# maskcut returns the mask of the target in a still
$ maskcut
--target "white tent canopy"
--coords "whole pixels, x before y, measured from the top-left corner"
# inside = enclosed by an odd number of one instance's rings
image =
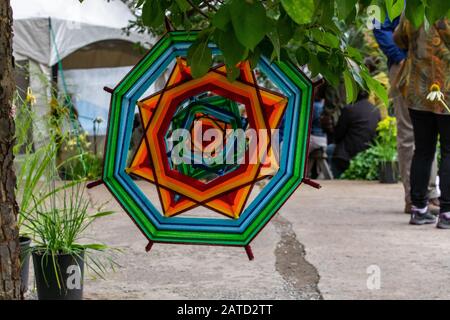
[[[85,0],[81,3],[77,0],[11,0],[14,22],[14,53],[17,60],[30,59],[42,65],[52,66],[72,53],[92,43],[109,40],[122,40],[135,43],[139,42],[143,44],[155,42],[149,36],[136,33],[127,34],[122,30],[135,18],[126,4],[119,0]]]
[[[58,90],[69,95],[77,110],[84,129],[90,132],[92,119],[98,116],[106,118],[109,104],[109,95],[102,90],[103,86],[114,86],[143,55],[134,48],[134,43],[140,43],[145,46],[150,46],[157,40],[152,36],[135,32],[125,32],[124,30],[135,18],[128,6],[120,0],[85,0],[81,3],[77,0],[11,0],[14,21],[13,26],[14,31],[13,48],[16,60],[23,64],[29,76],[26,85],[32,89],[37,101],[34,107],[36,114],[43,119],[49,112],[49,103],[51,99],[50,81],[58,79]],[[43,124],[35,124],[34,141],[38,144],[45,142],[46,129]],[[103,134],[107,123],[103,123],[99,133]]]

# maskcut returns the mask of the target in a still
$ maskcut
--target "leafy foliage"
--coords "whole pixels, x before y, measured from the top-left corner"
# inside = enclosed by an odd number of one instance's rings
[[[36,117],[32,110],[35,99],[30,90],[29,91],[26,99],[22,99],[17,92],[13,104],[17,107],[15,118],[16,128],[15,137],[16,143],[13,150],[15,157],[15,170],[17,179],[16,186],[16,197],[18,202],[19,208],[18,224],[20,229],[24,221],[25,215],[33,206],[33,195],[37,194],[39,190],[41,181],[46,177],[48,169],[51,165],[56,155],[56,150],[53,143],[48,143],[40,148],[35,149],[32,141],[30,141],[30,133],[35,123]]]
[[[262,54],[273,59],[286,58],[300,65],[308,65],[313,77],[321,73],[332,85],[339,85],[343,74],[346,91],[347,102],[354,101],[360,88],[374,92],[387,104],[388,98],[385,88],[372,78],[364,64],[364,57],[351,43],[352,39],[345,36],[350,28],[357,28],[361,25],[373,25],[373,20],[377,19],[382,22],[387,15],[392,19],[399,17],[406,5],[406,15],[416,26],[420,26],[426,19],[431,23],[445,16],[450,16],[450,0],[370,0],[208,0],[126,0],[136,13],[138,20],[129,27],[161,34],[169,28],[184,30],[203,30],[190,52],[189,61],[196,76],[202,76],[212,63],[211,51],[207,49],[207,41],[214,41],[223,53],[223,59],[229,69],[233,69],[238,61],[245,60],[256,61]],[[238,72],[230,72],[230,79],[236,76]]]
[[[364,180],[373,181],[379,179],[379,168],[381,163],[379,155],[376,149],[372,147],[360,153],[354,158],[352,160],[348,169],[344,173],[341,177],[342,179],[351,180]]]
[[[69,255],[75,258],[81,258],[86,264],[97,276],[102,277],[110,267],[113,271],[117,265],[113,259],[113,255],[105,256],[92,254],[111,250],[119,251],[100,243],[85,243],[81,241],[84,234],[91,225],[99,219],[113,214],[113,211],[104,211],[101,207],[90,213],[91,203],[85,191],[85,181],[79,181],[62,184],[58,187],[54,181],[46,187],[45,202],[40,199],[35,199],[35,206],[26,216],[24,223],[34,244],[29,250],[51,260],[50,264],[54,270],[55,278],[61,290],[62,286],[59,280],[61,271],[56,262],[56,256],[61,255]]]
[[[360,153],[352,160],[349,167],[342,176],[343,179],[354,180],[378,180],[380,166],[384,163],[389,162],[393,162],[397,160],[397,132],[396,119],[389,116],[379,122],[377,129],[378,136],[377,137],[374,144],[367,150]]]
[[[66,180],[82,180],[80,179],[95,180],[101,178],[103,163],[103,159],[91,152],[84,152],[66,160],[60,165],[58,167],[61,176]]]
[[[381,162],[392,162],[397,160],[397,130],[396,119],[389,116],[379,122],[377,129],[378,135],[376,139],[373,147],[376,150]]]
[[[18,89],[14,98],[16,131],[15,136],[16,143],[14,147],[16,178],[17,176],[16,191],[16,196],[19,207],[18,225],[22,236],[29,236],[29,230],[26,222],[34,211],[53,195],[45,187],[52,184],[62,176],[66,179],[75,181],[54,188],[56,193],[70,187],[82,180],[89,179],[97,179],[102,173],[102,159],[90,152],[86,133],[75,136],[73,132],[65,130],[70,115],[65,106],[60,102],[52,90],[51,111],[46,117],[38,116],[35,112],[36,98],[29,87],[26,93]],[[71,155],[62,160],[62,154]],[[42,127],[49,128],[48,132],[42,131]]]
[[[58,169],[61,177],[65,180],[79,180],[83,179],[94,180],[99,179],[102,173],[102,166],[103,162],[102,158],[98,156],[91,151],[91,142],[89,142],[87,132],[85,132],[75,135],[72,131],[62,137],[60,143],[61,144],[60,151]]]
[[[47,252],[52,255],[65,254],[76,254],[83,250],[89,249],[96,250],[104,250],[108,247],[98,244],[79,244],[77,242],[83,233],[95,220],[114,213],[110,211],[100,211],[93,214],[89,213],[90,202],[85,191],[84,182],[79,182],[66,184],[64,188],[58,188],[50,184],[48,190],[48,201],[43,201],[37,202],[33,210],[29,214],[25,222],[27,226],[31,231],[35,245],[34,250],[40,252]]]

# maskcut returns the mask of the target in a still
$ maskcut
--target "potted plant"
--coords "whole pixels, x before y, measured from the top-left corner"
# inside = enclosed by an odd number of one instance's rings
[[[102,217],[112,214],[112,212],[97,210],[93,213],[90,212],[90,204],[85,192],[85,186],[84,181],[67,183],[58,187],[56,182],[51,183],[48,192],[35,201],[35,205],[32,211],[28,213],[25,223],[31,233],[34,245],[30,248],[33,260],[38,299],[43,300],[81,300],[83,295],[83,284],[85,267],[91,267],[99,276],[105,269],[105,265],[92,252],[97,251],[103,251],[109,248],[102,244],[85,244],[80,242],[82,235],[93,222]]]
[[[388,116],[386,118],[379,122],[377,129],[378,134],[374,144],[374,148],[379,158],[380,163],[379,172],[379,178],[381,183],[385,183],[394,184],[398,182],[398,172],[397,149],[397,133],[396,118]]]
[[[56,168],[59,169],[67,164],[64,160],[56,167],[56,159],[62,144],[70,135],[70,133],[64,133],[60,130],[50,130],[43,132],[38,128],[45,127],[50,127],[51,123],[59,128],[63,127],[62,123],[66,118],[57,119],[53,116],[47,117],[37,117],[33,110],[36,100],[32,91],[29,87],[23,100],[18,92],[16,92],[14,103],[16,130],[15,138],[16,142],[14,147],[15,163],[15,168],[17,180],[16,187],[16,196],[19,207],[18,224],[20,232],[21,286],[21,292],[22,298],[28,290],[30,251],[31,240],[29,233],[30,231],[24,223],[37,204],[46,199],[45,195],[39,197],[41,187],[53,179],[52,173]],[[82,156],[79,153],[73,157],[66,160],[67,162],[76,160]],[[54,105],[58,105],[57,99],[52,99]]]

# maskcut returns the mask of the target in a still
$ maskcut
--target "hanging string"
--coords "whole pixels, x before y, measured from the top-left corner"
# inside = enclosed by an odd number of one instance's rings
[[[58,48],[56,41],[56,36],[52,24],[51,18],[49,16],[48,22],[51,41],[55,51],[57,59],[58,71],[61,77],[61,81],[63,89],[64,97],[64,101],[67,105],[69,110],[69,121],[73,131],[76,137],[77,147],[80,153],[82,168],[83,166],[83,172],[86,176],[87,172],[87,168],[84,159],[84,151],[81,146],[80,137],[80,125],[75,114],[75,108],[72,102],[72,100],[68,92],[68,87],[66,81],[61,57]]]

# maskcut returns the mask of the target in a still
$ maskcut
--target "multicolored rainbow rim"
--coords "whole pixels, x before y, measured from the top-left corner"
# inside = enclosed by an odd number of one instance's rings
[[[307,161],[313,93],[315,84],[292,63],[283,61],[270,61],[264,57],[258,62],[257,69],[267,77],[278,89],[278,94],[258,86],[254,73],[246,63],[241,64],[241,75],[236,84],[222,82],[226,77],[226,67],[218,65],[211,69],[205,77],[198,79],[190,79],[188,74],[183,77],[183,68],[188,68],[183,62],[189,48],[196,39],[198,32],[168,32],[111,92],[111,105],[108,125],[102,181],[150,242],[243,246],[247,246],[264,227],[304,180]],[[190,189],[185,186],[195,180],[192,176],[185,176],[167,167],[167,155],[162,141],[167,133],[163,130],[173,121],[176,103],[171,103],[201,92],[208,90],[228,99],[238,101],[247,107],[248,125],[258,129],[282,128],[282,143],[276,172],[255,198],[250,201],[249,194],[255,182],[264,177],[261,164],[229,170],[210,184],[198,183],[197,189]],[[130,147],[136,104],[141,111],[141,119],[146,130],[140,146],[133,158],[134,166],[127,163]],[[223,106],[214,113],[214,103],[202,108],[194,108],[195,112],[212,113],[220,120],[210,124],[220,126],[227,121],[235,126],[243,126],[231,107]],[[164,104],[155,103],[152,99],[155,95],[139,100],[150,87],[173,65],[175,65],[170,78],[157,100],[166,100]],[[203,206],[228,217],[215,218],[183,216],[184,208],[173,202],[174,197],[181,197],[188,209]],[[158,188],[163,213],[151,202],[131,176],[141,177]],[[282,112],[270,111],[270,98],[277,99],[277,94],[281,103]],[[220,51],[211,42],[210,47],[215,55],[220,55]],[[232,192],[233,196],[231,203],[225,200]],[[204,87],[207,82],[217,84]],[[199,175],[205,173],[198,170],[194,173]]]

